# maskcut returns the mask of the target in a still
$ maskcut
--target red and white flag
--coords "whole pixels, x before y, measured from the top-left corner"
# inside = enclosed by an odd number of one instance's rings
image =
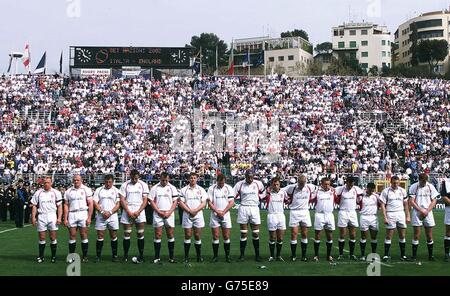
[[[29,72],[30,62],[31,60],[29,46],[30,45],[26,44],[24,54],[22,60],[23,58],[23,63],[27,71],[28,72]]]

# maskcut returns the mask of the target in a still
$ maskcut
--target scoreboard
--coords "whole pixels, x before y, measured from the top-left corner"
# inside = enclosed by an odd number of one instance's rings
[[[121,68],[125,66],[135,66],[144,68],[179,69],[183,69],[190,68],[191,48],[183,47],[92,47],[70,46],[70,66],[73,68]]]

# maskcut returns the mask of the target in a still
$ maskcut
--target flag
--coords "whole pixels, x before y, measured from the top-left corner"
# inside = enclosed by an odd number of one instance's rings
[[[234,75],[234,50],[233,43],[232,41],[231,48],[231,52],[229,58],[229,69],[227,70],[227,74],[230,75]]]
[[[44,52],[44,53],[36,68],[34,72],[34,74],[41,74],[41,73],[45,74],[46,58],[46,52]]]
[[[62,74],[62,70],[63,56],[63,51],[61,51],[61,54],[59,64],[59,73]]]
[[[227,72],[228,75],[234,75],[234,62],[231,62],[231,65]]]
[[[200,62],[198,61],[194,61],[193,68],[193,69],[195,73],[195,74],[199,74],[200,72]]]
[[[257,67],[261,65],[264,65],[264,51],[261,51],[258,55],[256,60],[255,61],[254,66]]]
[[[8,65],[7,73],[9,73],[11,69],[12,62],[13,58],[11,53],[10,55],[9,66]]]
[[[29,72],[30,62],[31,60],[30,55],[29,46],[30,45],[26,44],[24,54],[22,59],[26,70]]]
[[[249,52],[245,54],[242,62],[242,67],[246,68],[247,67],[250,65],[250,54]]]

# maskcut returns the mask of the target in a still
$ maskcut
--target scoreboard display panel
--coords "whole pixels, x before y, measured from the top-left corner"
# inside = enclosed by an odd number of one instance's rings
[[[76,68],[120,68],[126,66],[136,66],[144,68],[174,68],[182,69],[190,67],[191,49],[186,47],[92,47],[72,46],[70,51],[71,55],[71,67]]]

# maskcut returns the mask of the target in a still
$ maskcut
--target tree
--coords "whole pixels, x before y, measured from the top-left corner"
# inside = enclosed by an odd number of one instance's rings
[[[228,55],[226,54],[227,50],[227,44],[216,35],[213,33],[203,33],[198,36],[192,36],[190,44],[185,46],[193,48],[193,54],[196,55],[199,53],[201,47],[202,53],[202,62],[203,66],[206,66],[206,72],[211,75],[216,69],[216,45],[218,48],[218,63],[219,67],[224,66],[228,64]]]
[[[378,66],[374,65],[369,69],[369,74],[373,76],[377,76],[379,72]]]
[[[417,47],[417,56],[419,61],[423,63],[428,63],[429,67],[430,75],[441,60],[442,62],[448,55],[449,51],[448,46],[448,42],[445,40],[422,40]]]
[[[308,41],[309,41],[309,37],[307,32],[301,29],[294,29],[296,30],[283,32],[280,35],[281,38],[292,37],[300,37]]]
[[[319,54],[327,53],[331,53],[332,51],[332,46],[333,46],[331,42],[325,42],[317,44],[314,50]]]

